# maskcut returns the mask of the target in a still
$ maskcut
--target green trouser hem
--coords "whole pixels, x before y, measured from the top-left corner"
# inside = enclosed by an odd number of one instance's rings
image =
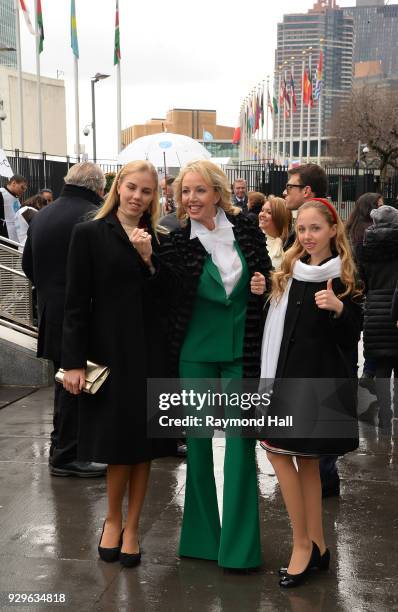
[[[235,437],[227,437],[225,450],[222,527],[220,522],[214,473],[212,438],[188,438],[187,474],[184,509],[179,550],[180,556],[198,558],[217,561],[220,566],[227,568],[246,568],[259,566],[262,562],[259,521],[257,476],[255,458],[255,440]],[[180,364],[180,375],[184,378],[194,377],[215,378],[214,369],[221,364],[199,364],[184,362]],[[232,369],[230,364],[221,370],[228,371],[228,376],[240,377],[242,372],[241,360]]]

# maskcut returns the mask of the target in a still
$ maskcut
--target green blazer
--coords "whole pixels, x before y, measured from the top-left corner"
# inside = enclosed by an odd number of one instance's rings
[[[231,361],[243,357],[243,345],[245,328],[247,301],[250,278],[249,271],[244,257],[237,242],[234,243],[241,260],[242,266],[242,273],[240,279],[228,298],[218,269],[212,260],[210,255],[207,256],[199,282],[196,298],[192,314],[180,355],[180,360],[195,362],[216,362]]]

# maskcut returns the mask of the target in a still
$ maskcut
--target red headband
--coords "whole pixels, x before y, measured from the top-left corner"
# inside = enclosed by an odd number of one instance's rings
[[[311,201],[315,201],[320,202],[326,206],[329,210],[332,215],[334,221],[337,225],[338,219],[337,212],[333,205],[326,199],[324,198],[312,198]]]

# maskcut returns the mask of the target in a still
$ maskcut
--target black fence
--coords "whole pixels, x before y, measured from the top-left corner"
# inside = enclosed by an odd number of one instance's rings
[[[368,192],[376,192],[383,195],[385,204],[396,206],[398,193],[398,172],[388,178],[382,186],[379,171],[374,169],[350,167],[325,167],[329,182],[329,195],[343,219],[347,219],[358,197],[362,194]],[[287,167],[272,164],[252,163],[243,162],[235,166],[227,166],[225,170],[231,183],[237,178],[244,178],[247,182],[248,190],[260,191],[265,194],[272,194],[281,197],[287,182]]]
[[[65,177],[70,167],[74,165],[78,160],[69,156],[56,158],[53,156],[50,157],[45,154],[41,156],[33,156],[33,154],[25,153],[18,150],[6,151],[8,160],[15,174],[20,174],[27,178],[28,184],[28,188],[24,195],[24,200],[32,196],[45,187],[50,188],[53,192],[55,198],[58,197],[64,184],[63,178]],[[98,164],[102,168],[104,172],[117,172],[120,166],[116,164],[104,163],[98,160]],[[7,183],[6,178],[0,176],[1,186]]]

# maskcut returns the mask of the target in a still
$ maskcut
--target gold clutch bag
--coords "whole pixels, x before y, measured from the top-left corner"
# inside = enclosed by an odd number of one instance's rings
[[[87,361],[86,370],[85,380],[85,384],[83,388],[83,392],[94,395],[99,389],[105,381],[109,375],[110,371],[109,367],[99,365],[93,362]],[[65,371],[64,369],[60,368],[55,375],[55,379],[58,383],[63,384],[63,382]]]

